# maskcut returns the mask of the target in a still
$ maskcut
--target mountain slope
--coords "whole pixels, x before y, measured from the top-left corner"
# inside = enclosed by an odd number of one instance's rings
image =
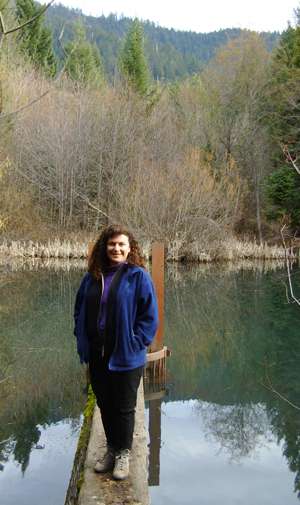
[[[183,80],[187,74],[191,75],[202,70],[212,57],[216,48],[225,43],[228,37],[235,38],[242,32],[239,28],[233,28],[203,34],[189,31],[180,31],[160,27],[149,21],[144,21],[144,31],[146,38],[146,47],[149,58],[150,69],[155,80],[162,79],[173,81],[177,80]],[[97,17],[83,15],[83,18],[87,32],[87,38],[92,44],[96,41],[101,57],[106,75],[113,75],[120,43],[124,36],[127,26],[132,24],[132,19],[124,17],[118,18],[115,14],[111,14],[107,17],[103,16]],[[63,25],[75,17],[79,12],[59,4],[50,7],[46,14],[46,23],[53,28],[54,48],[55,53],[61,58],[62,54],[58,41]],[[270,42],[270,48],[273,48],[280,35],[278,32],[261,34]],[[63,40],[64,44],[71,38],[73,23],[69,23],[65,29]]]

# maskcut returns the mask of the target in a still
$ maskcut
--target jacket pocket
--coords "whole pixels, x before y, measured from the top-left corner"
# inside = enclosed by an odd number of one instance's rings
[[[144,344],[138,335],[134,334],[133,333],[134,342],[135,340],[136,350],[137,352],[141,350],[144,350],[145,349],[145,345]]]

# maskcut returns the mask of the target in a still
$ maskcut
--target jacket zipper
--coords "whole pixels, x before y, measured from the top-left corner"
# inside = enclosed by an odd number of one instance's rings
[[[120,301],[117,308],[116,315],[116,320],[118,323],[118,316],[122,302],[124,296],[127,289],[131,282],[133,274],[130,275],[132,276],[128,279],[127,283],[124,288],[122,293]],[[116,333],[116,339],[115,350],[117,346],[118,337],[117,330]],[[114,350],[113,352],[109,362],[109,367],[110,369],[111,361],[111,360],[113,356]]]
[[[102,280],[102,289],[100,301],[99,311],[97,321],[97,329],[99,336],[99,338],[102,350],[102,358],[104,355],[104,340],[103,342],[100,335],[99,326],[99,319],[101,311],[101,307],[103,295],[104,289],[104,278],[103,274],[101,274]]]
[[[102,278],[102,290],[100,302],[99,312],[97,320],[97,330],[98,330],[101,347],[101,356],[104,357],[104,353],[105,331],[106,309],[105,307],[104,326],[104,335],[102,340],[101,338],[99,328],[99,319],[101,311],[101,307],[104,290],[105,279],[103,274],[101,274]],[[118,272],[120,270],[117,270],[114,274],[112,278],[108,289],[107,296],[108,297],[109,290],[113,280],[115,276]]]

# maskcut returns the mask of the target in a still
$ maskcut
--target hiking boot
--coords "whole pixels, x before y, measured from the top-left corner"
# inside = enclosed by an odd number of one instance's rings
[[[123,480],[127,478],[129,473],[129,455],[130,451],[128,449],[119,450],[116,454],[115,462],[115,466],[113,472],[113,477],[118,480]]]
[[[107,446],[107,450],[103,456],[96,464],[93,470],[97,473],[104,473],[108,471],[113,469],[115,465],[115,453],[113,449]]]

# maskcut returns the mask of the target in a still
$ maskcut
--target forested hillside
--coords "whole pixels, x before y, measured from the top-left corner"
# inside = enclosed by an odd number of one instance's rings
[[[279,240],[279,229],[284,226],[291,238],[300,226],[300,176],[286,158],[286,152],[295,160],[300,152],[299,117],[300,75],[300,15],[298,10],[296,28],[289,26],[273,49],[265,35],[245,30],[239,31],[223,43],[219,31],[214,54],[211,43],[201,56],[201,44],[192,42],[198,35],[162,29],[135,19],[126,25],[126,20],[85,18],[59,6],[41,15],[41,6],[32,0],[0,1],[1,27],[0,42],[0,233],[2,241],[8,244],[15,240],[46,240],[82,234],[95,236],[104,224],[120,221],[132,228],[147,247],[153,240],[165,242],[169,258],[234,257],[229,245],[234,240],[237,252],[246,238],[260,244],[261,255],[265,255],[264,244]],[[151,37],[154,54],[161,55],[164,47],[185,58],[194,56],[202,70],[186,75],[186,69],[174,80],[179,67],[174,63],[174,74],[163,73],[155,78],[147,55]],[[59,12],[65,12],[73,21],[64,27],[60,63],[53,49],[66,19]],[[58,17],[54,35],[44,19]],[[106,37],[110,44],[101,46]]]
[[[150,70],[155,80],[160,79],[175,81],[175,79],[184,80],[186,76],[202,70],[212,57],[216,48],[226,43],[228,37],[235,38],[241,34],[241,30],[233,28],[205,34],[162,28],[149,21],[143,22],[146,41],[145,49],[148,56]],[[86,27],[87,40],[92,44],[96,43],[100,53],[105,74],[112,76],[115,70],[116,61],[121,41],[124,37],[127,28],[132,25],[133,20],[125,17],[118,19],[116,15],[112,14],[108,17],[102,16],[97,18],[90,16],[83,16],[83,20]],[[59,36],[64,23],[73,19],[76,13],[75,9],[69,9],[60,4],[55,4],[47,10],[46,21],[53,29],[54,47],[55,52],[60,59],[62,53],[58,43]],[[276,32],[263,34],[271,50],[274,45],[280,34]],[[67,25],[65,32],[65,40],[71,39],[72,25]]]

